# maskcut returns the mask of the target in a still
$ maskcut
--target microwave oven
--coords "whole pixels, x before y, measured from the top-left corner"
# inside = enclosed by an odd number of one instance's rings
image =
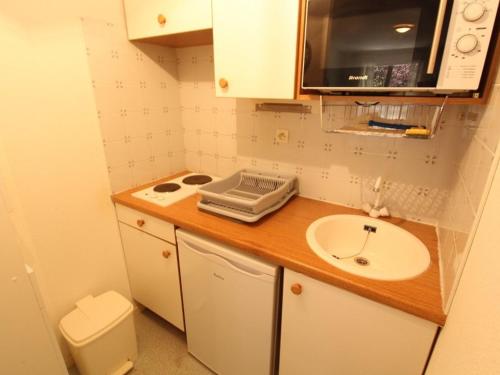
[[[451,93],[477,90],[479,85],[490,43],[498,36],[493,33],[499,4],[498,0],[320,0],[307,0],[302,68],[302,88],[324,92],[341,91],[427,91],[437,93]]]

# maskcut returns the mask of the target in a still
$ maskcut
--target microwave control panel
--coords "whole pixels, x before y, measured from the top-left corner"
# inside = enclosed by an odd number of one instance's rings
[[[499,0],[460,0],[454,1],[438,80],[437,89],[442,90],[477,90],[479,85],[499,5]]]

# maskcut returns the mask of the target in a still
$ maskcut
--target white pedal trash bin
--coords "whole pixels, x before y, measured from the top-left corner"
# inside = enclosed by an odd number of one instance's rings
[[[77,307],[60,321],[59,328],[68,343],[73,357],[81,375],[122,375],[132,369],[137,356],[137,344],[133,316],[133,306],[126,298],[114,291],[109,291],[96,297],[90,295],[76,302]]]

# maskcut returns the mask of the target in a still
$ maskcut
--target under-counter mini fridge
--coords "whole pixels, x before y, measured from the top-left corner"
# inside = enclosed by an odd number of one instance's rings
[[[221,375],[265,375],[274,373],[275,357],[277,308],[279,280],[279,268],[249,254],[245,254],[236,249],[181,230],[177,230],[180,268],[183,295],[188,351],[212,370]]]

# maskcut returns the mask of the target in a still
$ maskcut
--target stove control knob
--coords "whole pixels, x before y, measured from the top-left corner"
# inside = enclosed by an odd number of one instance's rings
[[[456,44],[456,47],[459,52],[464,53],[469,53],[475,50],[479,43],[478,39],[475,35],[471,34],[465,34],[459,38]]]
[[[483,17],[483,16],[486,12],[486,8],[481,4],[476,2],[472,2],[472,3],[467,4],[463,11],[463,17],[466,21],[471,22],[473,22],[477,21]]]

